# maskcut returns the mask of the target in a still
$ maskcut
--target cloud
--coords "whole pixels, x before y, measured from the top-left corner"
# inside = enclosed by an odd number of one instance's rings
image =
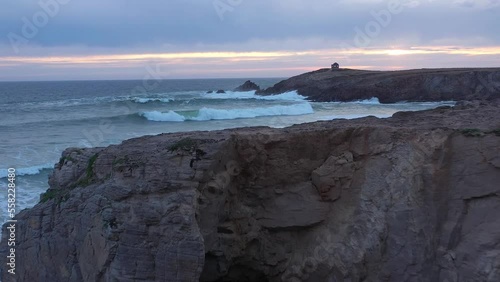
[[[454,3],[458,4],[456,5],[467,8],[471,8],[476,6],[475,3],[476,5],[476,0],[461,0]]]
[[[368,50],[398,50],[391,54],[404,53],[416,46],[423,46],[439,49],[443,46],[455,46],[460,50],[500,47],[500,27],[497,22],[500,15],[500,0],[490,0],[289,0],[152,0],[138,1],[128,0],[86,1],[64,0],[10,0],[2,2],[0,13],[0,69],[4,80],[36,75],[35,70],[48,73],[43,77],[72,76],[92,77],[93,70],[98,78],[105,74],[113,77],[137,74],[144,68],[140,65],[159,58],[117,60],[116,56],[132,56],[144,54],[188,54],[212,52],[241,54],[255,52],[302,54],[282,57],[265,57],[199,58],[171,57],[160,62],[178,70],[178,76],[188,76],[218,73],[229,75],[260,70],[267,69],[266,74],[278,74],[281,69],[286,74],[324,65],[324,61],[331,57],[347,55],[338,53],[344,49],[358,50],[351,65],[369,67],[384,67],[380,60],[389,58],[387,53],[373,54]],[[375,36],[371,36],[364,46],[357,44],[358,30],[368,34],[374,23],[380,25]],[[419,66],[411,57],[433,58],[436,53],[406,53],[409,58],[396,65]],[[498,54],[483,54],[480,61],[484,65],[499,64]],[[477,56],[463,53],[459,54],[446,50],[447,58],[462,61],[460,56]],[[45,59],[63,57],[73,58],[66,64],[55,64]],[[402,12],[387,14],[389,7],[396,1]],[[35,25],[36,31],[33,36],[24,36],[28,24]],[[226,4],[222,19],[214,3]],[[12,33],[23,40],[12,48]],[[104,57],[111,61],[97,63],[88,58]],[[48,13],[46,24],[36,25],[43,20],[42,13]],[[29,60],[30,57],[44,61],[45,65]],[[76,62],[74,58],[90,61],[86,64]],[[196,67],[196,59],[204,66]],[[489,63],[482,59],[489,55]],[[17,61],[4,59],[17,57]],[[472,63],[470,58],[462,62]],[[232,68],[240,72],[226,71]],[[68,69],[72,70],[73,74],[67,74]],[[221,68],[210,70],[210,66]]]
[[[93,48],[108,47],[127,47],[147,46],[160,49],[164,44],[191,48],[196,45],[231,44],[246,42],[252,40],[281,40],[313,38],[322,38],[330,40],[350,40],[353,36],[355,27],[362,27],[373,18],[371,13],[387,9],[387,1],[360,0],[352,1],[314,0],[307,1],[299,0],[242,0],[241,4],[226,12],[222,22],[219,18],[211,0],[153,0],[143,1],[117,0],[99,1],[95,0],[73,1],[61,6],[60,10],[39,33],[36,37],[30,40],[30,44],[45,46],[59,46],[82,45]],[[381,34],[378,40],[395,41],[409,33],[421,37],[423,41],[447,34],[449,36],[460,36],[465,39],[469,36],[483,36],[500,45],[498,19],[500,10],[467,12],[459,9],[453,9],[453,1],[401,0],[405,8],[402,14],[393,16],[392,23]],[[21,34],[23,16],[32,22],[35,13],[41,9],[37,1],[6,1],[7,8],[0,11],[0,34],[6,35],[11,32]],[[461,6],[473,5],[480,0],[461,0]],[[9,44],[7,36],[1,36],[0,43]],[[45,2],[58,0],[41,0]],[[495,5],[489,4],[492,10]],[[490,0],[484,2],[495,3]]]
[[[465,8],[469,8],[490,9],[494,9],[494,8],[499,6],[500,5],[500,1],[498,0],[457,0],[453,3],[456,5]]]
[[[226,77],[260,77],[271,76],[276,77],[289,76],[316,69],[329,66],[332,61],[338,61],[345,67],[371,69],[391,69],[433,67],[492,67],[499,63],[500,47],[488,47],[466,48],[455,46],[417,46],[406,49],[378,49],[374,48],[334,49],[323,49],[304,51],[230,52],[218,52],[127,54],[94,55],[9,57],[0,57],[0,66],[6,70],[0,76],[0,80],[24,80],[28,78],[37,80],[110,79],[137,79],[144,75],[147,66],[157,66],[162,69],[162,73],[168,73],[167,78]]]

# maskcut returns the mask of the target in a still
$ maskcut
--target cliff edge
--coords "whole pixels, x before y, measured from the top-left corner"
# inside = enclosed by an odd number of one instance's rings
[[[461,69],[423,69],[396,71],[372,71],[348,69],[340,69],[333,71],[329,69],[322,69],[296,76],[280,82],[274,86],[257,92],[262,95],[280,94],[289,91],[297,90],[299,94],[307,97],[311,100],[321,102],[340,101],[344,102],[369,99],[376,96],[383,103],[392,103],[404,101],[446,101],[475,100],[479,99],[488,100],[500,98],[500,68],[465,68]]]
[[[207,132],[165,134],[138,138],[105,148],[82,149],[72,148],[65,150],[49,181],[50,187],[36,206],[17,214],[16,277],[2,271],[2,281],[330,281],[500,281],[500,185],[500,102],[477,102],[419,112],[401,112],[388,119],[368,118],[319,122],[278,129],[263,127]],[[6,265],[8,233],[4,224],[0,253],[0,264]]]

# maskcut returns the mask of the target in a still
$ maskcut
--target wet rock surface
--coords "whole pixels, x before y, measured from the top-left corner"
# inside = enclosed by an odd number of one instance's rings
[[[65,151],[50,178],[50,193],[43,196],[41,203],[18,214],[16,257],[19,262],[15,277],[2,271],[2,281],[375,281],[500,281],[500,220],[497,215],[500,208],[500,104],[475,102],[421,112],[402,112],[389,119],[369,118],[319,122],[278,129],[263,127],[207,132],[180,133],[141,137],[105,148],[82,149],[70,148]],[[0,250],[0,263],[5,265],[8,249],[5,225]]]

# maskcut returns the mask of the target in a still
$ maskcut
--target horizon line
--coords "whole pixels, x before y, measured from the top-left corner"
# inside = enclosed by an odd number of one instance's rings
[[[249,80],[254,79],[286,79],[295,76],[307,73],[321,70],[330,68],[326,67],[325,68],[321,68],[311,71],[307,71],[296,75],[290,76],[274,76],[252,77],[248,76],[234,77],[204,77],[182,78],[171,78],[155,79],[160,81],[175,80],[211,80],[234,79],[245,79]],[[424,70],[460,70],[483,69],[500,69],[500,66],[496,67],[457,67],[427,68],[390,69],[370,69],[342,68],[339,69],[348,70],[370,71],[377,72],[397,72],[401,71]],[[114,79],[82,79],[42,80],[4,80],[0,79],[0,83],[19,82],[81,82],[104,81],[141,81],[145,79],[141,78],[125,78],[123,79],[118,78]]]

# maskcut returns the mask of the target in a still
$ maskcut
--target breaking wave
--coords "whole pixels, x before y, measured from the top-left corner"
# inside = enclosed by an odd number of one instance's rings
[[[309,103],[299,103],[301,104],[287,105],[282,105],[269,107],[238,109],[217,109],[204,107],[197,111],[196,110],[194,115],[190,115],[186,113],[173,111],[165,112],[154,111],[141,113],[141,116],[151,121],[164,122],[202,121],[215,120],[226,120],[248,118],[253,118],[267,116],[282,116],[303,115],[315,113],[312,107]]]
[[[268,95],[264,96],[255,94],[255,91],[237,92],[228,91],[222,94],[212,93],[204,95],[203,98],[216,99],[246,99],[269,100],[279,100],[298,101],[302,101],[306,99],[306,97],[298,94],[297,91],[293,91],[287,92],[281,94],[273,95]]]
[[[152,102],[157,102],[166,103],[171,102],[175,99],[167,98],[140,98],[137,97],[132,99],[133,102],[144,104]]]
[[[16,168],[15,174],[18,176],[25,175],[34,175],[38,174],[43,170],[47,169],[51,169],[54,167],[54,163],[47,163],[45,164],[28,167],[22,168]],[[6,178],[8,175],[8,169],[0,169],[0,178]]]

